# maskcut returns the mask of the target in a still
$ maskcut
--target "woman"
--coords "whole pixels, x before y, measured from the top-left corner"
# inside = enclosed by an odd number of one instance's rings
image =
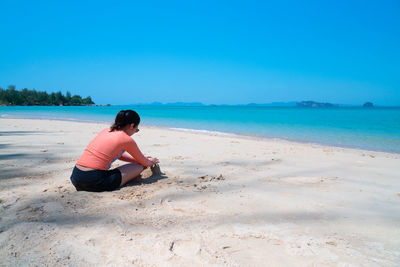
[[[121,110],[116,116],[114,124],[109,128],[102,130],[89,144],[82,155],[77,162],[71,176],[71,181],[78,191],[92,191],[96,192],[107,191],[111,191],[133,180],[140,178],[140,174],[146,167],[151,166],[159,162],[158,158],[145,157],[139,149],[134,140],[130,137],[139,131],[138,127],[140,122],[140,117],[134,110]],[[111,163],[117,159],[131,163],[116,168],[112,170],[109,170]]]

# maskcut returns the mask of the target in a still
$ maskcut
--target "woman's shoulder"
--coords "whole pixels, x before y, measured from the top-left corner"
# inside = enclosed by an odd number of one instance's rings
[[[109,133],[110,133],[110,128],[105,128],[101,130],[98,134],[99,135],[105,135]]]
[[[124,142],[134,142],[134,140],[128,135],[123,131],[121,130],[116,130],[109,132],[117,138]],[[110,129],[107,130],[110,131]]]

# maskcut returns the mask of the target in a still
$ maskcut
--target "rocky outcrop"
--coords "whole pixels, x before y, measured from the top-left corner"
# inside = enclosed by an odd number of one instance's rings
[[[363,104],[363,107],[366,108],[370,108],[374,107],[374,106],[372,102],[367,102]]]

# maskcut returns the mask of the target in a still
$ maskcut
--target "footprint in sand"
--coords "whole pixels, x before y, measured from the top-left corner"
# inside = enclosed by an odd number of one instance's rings
[[[197,189],[201,191],[207,189],[207,188],[209,185],[194,184],[193,186]]]
[[[214,176],[204,175],[197,178],[200,179],[201,182],[206,182],[216,180],[225,180],[224,176],[221,174],[217,176]]]
[[[198,177],[199,181],[199,184],[196,183],[194,184],[193,185],[194,188],[200,191],[202,191],[206,189],[212,189],[210,190],[215,192],[215,191],[217,187],[215,185],[209,184],[204,184],[207,182],[218,181],[225,180],[225,179],[221,173],[220,175],[216,176],[212,176],[206,175]]]

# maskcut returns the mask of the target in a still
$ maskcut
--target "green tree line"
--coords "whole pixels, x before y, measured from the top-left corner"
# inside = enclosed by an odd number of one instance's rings
[[[55,105],[74,106],[95,104],[92,100],[90,96],[83,98],[78,95],[72,95],[68,90],[65,96],[59,91],[48,94],[47,92],[43,91],[30,90],[26,88],[20,90],[16,90],[16,86],[11,85],[6,89],[0,88],[0,105],[45,105],[43,106]]]

